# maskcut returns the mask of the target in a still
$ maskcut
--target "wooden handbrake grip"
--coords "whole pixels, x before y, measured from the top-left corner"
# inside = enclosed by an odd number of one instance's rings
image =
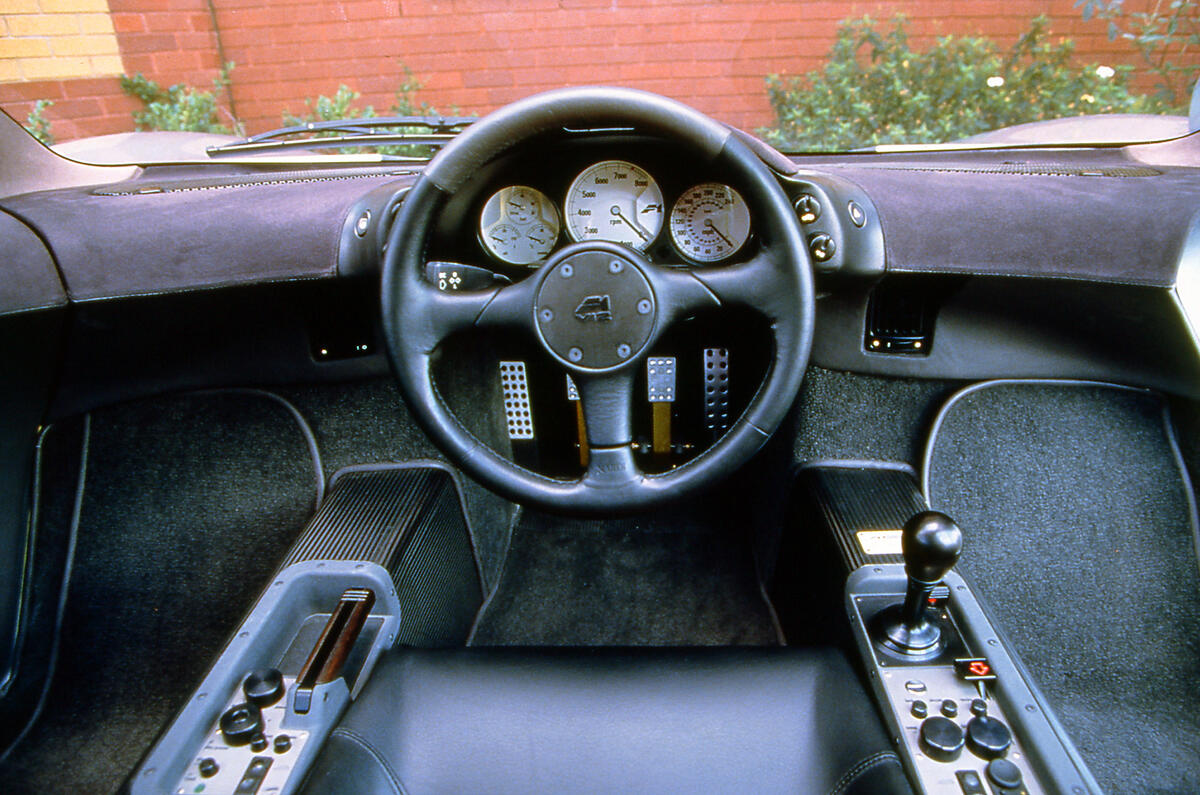
[[[332,681],[338,677],[356,641],[375,602],[375,596],[372,590],[364,588],[351,588],[344,592],[337,606],[331,615],[312,651],[303,666],[296,682],[293,709],[296,714],[307,713],[311,705],[313,689],[317,685]]]

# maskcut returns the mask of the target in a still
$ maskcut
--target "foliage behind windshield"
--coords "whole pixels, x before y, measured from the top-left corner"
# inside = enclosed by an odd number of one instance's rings
[[[577,84],[625,85],[663,93],[789,149],[841,150],[874,144],[945,142],[1024,122],[1103,113],[1184,114],[1200,65],[1200,3],[1192,0],[915,0],[911,2],[735,2],[716,0],[529,0],[520,4],[458,0],[275,0],[267,6],[248,0],[68,0],[9,0],[0,12],[0,105],[43,140],[56,141],[137,129],[182,130],[250,135],[300,121],[400,113],[482,114],[539,90]]]

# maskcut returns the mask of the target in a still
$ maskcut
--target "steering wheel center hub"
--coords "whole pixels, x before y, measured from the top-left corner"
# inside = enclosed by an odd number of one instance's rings
[[[570,367],[585,370],[613,369],[637,357],[647,345],[655,328],[657,307],[650,283],[633,257],[613,245],[577,250],[550,264],[538,290],[534,309],[536,327],[541,340],[554,356]]]

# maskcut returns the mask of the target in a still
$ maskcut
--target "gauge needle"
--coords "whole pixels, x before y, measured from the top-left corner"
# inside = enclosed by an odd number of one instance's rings
[[[613,205],[610,210],[612,215],[614,215],[628,225],[644,241],[648,239],[645,233],[625,216],[617,205]]]
[[[718,229],[713,223],[711,219],[705,219],[705,226],[717,235],[729,245],[733,246],[732,241]]]

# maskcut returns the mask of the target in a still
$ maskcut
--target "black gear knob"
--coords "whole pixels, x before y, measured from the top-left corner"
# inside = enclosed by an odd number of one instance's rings
[[[905,523],[902,533],[902,550],[905,561],[905,570],[909,578],[925,584],[935,584],[941,581],[957,562],[962,551],[963,541],[962,531],[948,515],[934,511],[924,511],[913,516]]]
[[[954,566],[962,552],[963,538],[961,530],[950,517],[938,512],[926,511],[915,515],[906,522],[902,531],[902,549],[908,581],[905,601],[901,604],[892,606],[879,615],[876,626],[876,639],[885,648],[908,659],[928,659],[939,655],[944,647],[940,629],[927,607],[929,598],[934,588]]]

